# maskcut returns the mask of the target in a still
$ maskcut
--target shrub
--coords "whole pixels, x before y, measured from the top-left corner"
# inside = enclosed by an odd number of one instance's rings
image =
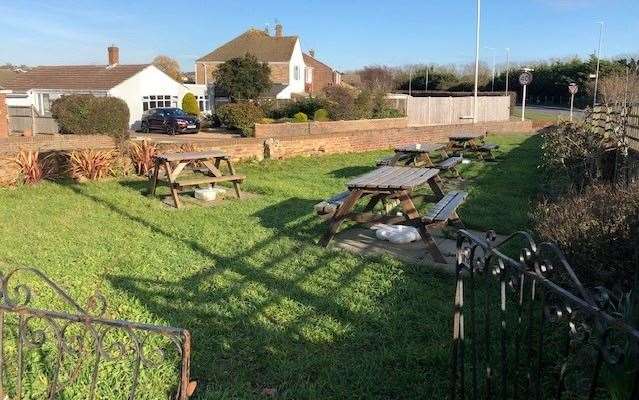
[[[355,102],[355,97],[352,91],[342,86],[329,86],[324,89],[327,101],[326,109],[328,110],[330,117],[334,120],[343,120],[356,119],[357,117]]]
[[[308,121],[308,117],[305,113],[301,112],[297,112],[299,113],[294,114],[293,118],[295,122],[301,123],[306,122]]]
[[[271,118],[262,118],[259,122],[259,123],[264,124],[271,124],[275,122],[275,120]]]
[[[315,112],[313,117],[314,121],[318,121],[318,122],[330,120],[328,111],[323,108],[321,108],[316,111]]]
[[[639,243],[639,184],[624,189],[609,185],[598,185],[586,187],[583,193],[564,197],[554,203],[544,203],[537,206],[533,212],[534,229],[542,239],[556,242],[565,253],[570,263],[583,283],[588,285],[603,284],[608,287],[620,285],[627,289],[631,285],[637,270],[637,247]]]
[[[216,84],[223,89],[229,92],[230,96],[235,100],[257,99],[263,93],[267,91],[271,88],[270,74],[271,70],[268,64],[260,62],[255,56],[247,53],[245,56],[231,59],[219,65],[216,70],[215,75]]]
[[[594,128],[587,119],[584,123],[576,123],[564,122],[541,131],[543,137],[541,164],[549,176],[555,179],[563,177],[567,179],[572,187],[580,190],[586,185],[596,181],[600,169],[599,164],[607,148],[614,146],[617,140],[614,135],[608,135],[605,130]]]
[[[127,139],[129,123],[129,108],[123,100],[113,97],[97,97],[90,95],[68,95],[55,100],[52,105],[52,114],[59,126],[62,133],[91,135],[96,134],[104,134],[114,137],[121,142]]]
[[[26,150],[22,149],[16,156],[14,161],[20,168],[23,181],[27,184],[35,184],[44,179],[50,178],[54,176],[55,168],[55,164],[52,159],[51,155],[42,157],[38,151]]]
[[[80,134],[92,134],[92,129],[88,123],[91,106],[91,102],[94,96],[90,95],[71,95],[67,96],[63,96],[53,101],[51,105],[51,110],[52,116],[57,120],[61,133]]]
[[[132,160],[135,165],[136,171],[139,175],[145,175],[154,168],[153,158],[157,152],[157,148],[155,144],[145,139],[141,141],[131,142],[129,146],[129,154]]]
[[[113,97],[95,97],[90,104],[89,124],[93,127],[93,134],[102,134],[111,136],[117,139],[118,143],[122,143],[128,139],[129,117],[129,110],[127,104],[121,99]]]
[[[241,131],[244,136],[253,136],[255,123],[265,117],[260,107],[252,103],[244,102],[239,103],[231,103],[223,105],[218,108],[216,113],[222,124],[231,129],[237,129]]]
[[[78,150],[72,151],[69,155],[69,174],[75,181],[94,180],[101,179],[111,173],[111,168],[117,154],[111,150],[97,150],[89,149],[87,150]]]
[[[374,114],[373,118],[381,119],[384,118],[400,118],[404,116],[403,113],[396,109],[391,107],[384,107],[379,111]]]
[[[200,112],[198,103],[196,98],[193,94],[189,92],[190,93],[186,93],[182,100],[182,110],[188,114],[197,116]]]

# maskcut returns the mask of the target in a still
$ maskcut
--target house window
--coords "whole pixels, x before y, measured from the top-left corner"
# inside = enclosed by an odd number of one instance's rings
[[[209,99],[208,95],[204,95],[200,96],[197,96],[197,97],[199,108],[201,112],[205,112],[210,111],[210,108]]]
[[[294,66],[294,80],[299,80],[300,78],[300,71],[299,66]]]
[[[147,111],[147,110],[155,108],[170,107],[177,107],[178,101],[178,97],[169,95],[150,95],[148,96],[144,96],[142,101],[143,105],[143,111]]]
[[[41,94],[41,111],[43,115],[46,115],[50,113],[50,98],[48,93],[45,93]]]
[[[312,83],[313,77],[313,69],[311,68],[305,68],[305,82],[308,84]]]

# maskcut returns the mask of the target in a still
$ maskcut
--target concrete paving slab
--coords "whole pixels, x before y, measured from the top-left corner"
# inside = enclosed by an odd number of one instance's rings
[[[353,227],[338,233],[331,243],[331,247],[342,250],[365,256],[373,256],[386,254],[408,263],[429,265],[451,273],[455,273],[456,238],[456,234],[454,229],[448,228],[444,230],[439,230],[434,232],[434,239],[447,261],[446,264],[435,262],[430,255],[422,241],[417,241],[405,244],[395,244],[377,239],[374,230],[360,227]],[[483,233],[476,231],[471,231],[483,238]],[[498,236],[498,240],[504,239],[504,236]]]

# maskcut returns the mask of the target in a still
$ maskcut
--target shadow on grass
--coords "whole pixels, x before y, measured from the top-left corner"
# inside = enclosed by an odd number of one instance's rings
[[[350,166],[331,171],[329,174],[334,177],[339,178],[350,178],[358,176],[368,172],[376,168],[373,166]]]
[[[68,185],[69,189],[171,241],[181,242],[210,261],[210,266],[174,280],[118,275],[106,276],[113,287],[125,293],[168,324],[188,329],[193,335],[192,365],[194,378],[200,382],[197,398],[260,398],[262,388],[277,388],[279,398],[367,398],[414,398],[415,393],[440,397],[444,395],[449,353],[450,301],[453,289],[417,267],[405,267],[403,272],[396,266],[323,250],[308,241],[312,233],[309,216],[313,200],[293,198],[265,208],[255,214],[265,226],[273,228],[274,234],[241,249],[229,249],[228,254],[220,255],[195,240],[176,237],[159,224],[136,215],[122,205],[86,192],[80,185]],[[136,190],[141,187],[135,181],[131,186]]]
[[[471,228],[480,230],[495,229],[498,233],[508,234],[518,230],[526,230],[529,226],[529,214],[532,205],[538,194],[542,176],[538,168],[540,153],[540,136],[531,136],[515,147],[499,154],[498,162],[477,162],[477,167],[469,172],[478,174],[467,179],[466,184],[469,195],[468,199],[461,209],[460,214],[465,224]]]

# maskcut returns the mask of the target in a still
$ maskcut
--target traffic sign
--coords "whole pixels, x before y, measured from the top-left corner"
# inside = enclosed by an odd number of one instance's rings
[[[527,71],[525,71],[519,76],[519,80],[520,84],[524,86],[532,83],[533,77],[531,73]]]
[[[568,87],[569,93],[573,95],[577,93],[578,92],[578,88],[577,84],[573,83],[572,83],[568,85]]]

